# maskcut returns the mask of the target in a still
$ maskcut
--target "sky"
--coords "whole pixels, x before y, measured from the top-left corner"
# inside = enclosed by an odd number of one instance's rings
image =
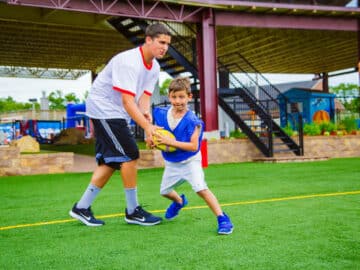
[[[30,99],[36,98],[40,103],[40,99],[42,96],[42,92],[45,91],[47,97],[52,91],[61,90],[65,96],[67,93],[74,92],[79,99],[83,101],[85,93],[91,88],[91,77],[89,73],[76,80],[64,80],[42,79],[14,78],[4,78],[0,77],[0,98],[6,98],[9,96],[13,97],[18,102],[26,102]],[[315,76],[311,74],[300,75],[288,74],[264,74],[267,79],[273,84],[310,80]],[[359,74],[355,72],[347,75],[332,77],[329,78],[329,86],[335,86],[341,83],[350,83],[359,84]],[[168,77],[163,72],[160,77],[160,83]]]
[[[37,98],[39,102],[43,92],[44,90],[47,97],[52,91],[61,90],[65,96],[68,93],[74,92],[80,100],[84,99],[84,96],[87,90],[89,90],[91,86],[91,77],[90,73],[89,73],[81,77],[76,80],[66,80],[44,79],[16,78],[12,78],[0,77],[0,98],[6,98],[9,96],[13,97],[14,100],[18,102],[28,102],[28,100],[33,98]]]

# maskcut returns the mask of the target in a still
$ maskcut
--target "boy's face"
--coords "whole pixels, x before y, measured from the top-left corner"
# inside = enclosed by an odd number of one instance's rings
[[[173,92],[175,91],[170,92],[168,96],[169,100],[173,107],[177,112],[182,112],[187,110],[187,105],[190,100],[191,100],[192,96],[192,94],[188,94],[186,90],[184,88],[184,90]]]
[[[152,39],[151,37],[147,37],[146,40],[146,44],[148,44],[151,52],[154,57],[158,59],[159,59],[163,58],[167,51],[170,43],[171,41],[171,37],[167,35],[162,34]]]

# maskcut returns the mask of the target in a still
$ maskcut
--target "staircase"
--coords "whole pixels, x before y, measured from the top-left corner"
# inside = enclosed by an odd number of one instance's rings
[[[243,57],[239,54],[242,63],[222,64],[229,62],[218,59],[219,68],[226,71],[229,75],[229,81],[232,88],[224,89],[219,89],[219,105],[240,128],[266,157],[273,157],[274,153],[285,152],[289,152],[299,156],[303,155],[302,126],[302,119],[296,119],[298,134],[297,142],[286,133],[279,125],[280,111],[278,97],[282,94]],[[179,25],[172,23],[166,23],[167,27],[173,33],[172,40],[167,56],[162,59],[158,60],[163,71],[167,72],[170,76],[175,77],[179,75],[188,76],[192,82],[192,90],[196,97],[199,87],[198,73],[196,68],[195,43],[196,33],[191,25],[183,24]],[[108,21],[111,24],[130,41],[136,46],[141,45],[144,41],[144,32],[149,23],[137,19],[119,18],[113,18]],[[256,74],[261,80],[266,82],[266,86],[261,86],[258,81],[251,74]],[[254,87],[250,87],[241,82],[249,80],[254,83]],[[230,70],[242,70],[241,74],[233,75]],[[286,113],[286,117],[291,115]],[[253,91],[256,87],[256,93]]]
[[[297,115],[298,119],[294,119],[297,136],[296,138],[290,136],[279,126],[280,118],[280,111],[279,98],[288,99],[273,85],[253,66],[238,52],[238,59],[242,61],[225,65],[224,57],[218,59],[219,68],[229,73],[229,83],[232,88],[226,89],[219,89],[219,98],[221,101],[222,107],[249,138],[257,136],[259,139],[251,139],[266,157],[272,157],[277,153],[293,153],[298,156],[303,156],[303,138],[301,114],[297,110],[297,108],[288,104],[296,114],[290,114],[286,113],[285,117],[293,117]],[[240,120],[234,118],[234,114],[230,115],[228,110],[233,110]],[[236,74],[230,73],[230,70],[240,70],[242,73]],[[251,82],[251,85],[245,85],[243,81]],[[243,128],[244,123],[248,128]],[[230,57],[234,57],[233,53]]]

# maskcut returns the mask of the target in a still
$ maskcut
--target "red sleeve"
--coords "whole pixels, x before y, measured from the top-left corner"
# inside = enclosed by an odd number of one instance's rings
[[[132,96],[135,96],[135,93],[131,92],[131,91],[119,88],[120,87],[113,86],[113,90],[126,94],[128,94]]]
[[[152,93],[150,91],[144,90],[144,94],[149,95],[147,96],[152,96]]]

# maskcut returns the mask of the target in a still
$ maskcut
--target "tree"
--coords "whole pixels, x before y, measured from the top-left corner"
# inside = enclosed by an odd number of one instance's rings
[[[168,89],[170,84],[172,80],[171,78],[166,78],[168,79],[164,80],[159,89],[160,95],[165,96],[168,94]]]
[[[81,102],[85,103],[85,101],[87,98],[89,94],[89,90],[86,90],[83,96],[83,100],[82,98]]]
[[[67,103],[78,103],[81,101],[80,100],[77,96],[76,98],[76,94],[72,92],[67,94],[64,97],[61,90],[57,90],[52,92],[51,92],[48,97],[50,110],[51,109],[65,109]]]
[[[52,92],[51,92],[48,97],[49,103],[49,108],[52,109],[65,109],[65,99],[61,90],[57,90]]]
[[[27,103],[17,102],[10,96],[6,98],[0,98],[0,112],[7,112],[21,110],[27,110],[32,108],[32,103]],[[35,103],[36,108],[40,107],[38,103]]]
[[[359,86],[356,84],[345,83],[341,83],[338,85],[330,88],[330,92],[334,93],[336,94],[338,99],[342,102],[346,110],[350,111],[350,112],[359,114],[360,112],[360,93]]]
[[[79,103],[80,99],[77,97],[76,97],[75,93],[72,92],[70,93],[66,95],[65,94],[65,98],[66,102],[71,103],[69,102],[74,103]]]

